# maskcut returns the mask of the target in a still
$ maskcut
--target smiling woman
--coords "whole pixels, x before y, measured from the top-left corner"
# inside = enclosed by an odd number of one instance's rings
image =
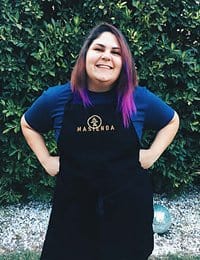
[[[38,98],[22,118],[21,123],[23,133],[28,143],[49,175],[56,176],[56,186],[51,215],[41,257],[42,260],[53,260],[62,259],[79,260],[83,258],[89,260],[134,260],[147,260],[153,249],[153,232],[152,228],[153,214],[152,190],[150,176],[146,170],[154,164],[173,139],[177,131],[179,122],[176,112],[152,93],[145,88],[137,86],[137,75],[131,53],[126,41],[120,31],[115,27],[104,22],[93,29],[86,40],[81,50],[71,76],[71,81],[64,85],[51,87]],[[41,133],[45,133],[53,128],[55,130],[59,152],[59,156],[51,156]],[[140,138],[144,127],[157,130],[157,134],[149,149],[141,149]]]
[[[125,126],[129,126],[130,117],[136,109],[132,95],[135,88],[137,84],[137,75],[136,70],[131,52],[127,43],[124,37],[120,31],[113,26],[109,24],[104,23],[94,28],[93,29],[83,45],[76,63],[71,76],[71,81],[72,89],[76,92],[78,92],[86,106],[91,104],[91,101],[88,97],[88,82],[93,79],[93,83],[91,87],[92,88],[94,83],[95,92],[103,92],[112,88],[114,83],[117,92],[117,96],[118,108],[122,112],[123,122]],[[111,65],[114,72],[112,76],[115,77],[115,81],[106,82],[102,82],[100,87],[96,87],[97,82],[99,86],[99,80],[94,80],[94,76],[96,76],[91,73],[95,70],[90,70],[90,77],[87,73],[87,66],[89,67],[90,63],[86,61],[88,56],[96,57],[96,59],[100,59],[100,56],[104,60],[103,64],[105,64],[105,57],[111,61],[106,61],[107,64]],[[94,50],[96,55],[89,55],[90,50],[92,54]],[[103,78],[105,71],[102,71],[101,76],[99,77]],[[121,67],[120,73],[117,73],[117,68]],[[116,69],[115,64],[111,64],[116,60]],[[98,60],[92,60],[93,64]],[[99,53],[103,53],[102,57]],[[105,85],[105,89],[102,85],[106,84]],[[110,76],[110,81],[112,78]],[[118,78],[115,76],[118,75]]]
[[[112,33],[108,32],[104,32],[95,40],[93,42],[89,48],[86,57],[86,70],[88,77],[88,89],[92,91],[99,92],[108,91],[113,87],[113,83],[117,80],[121,71],[122,65],[121,49],[118,42],[116,37]]]

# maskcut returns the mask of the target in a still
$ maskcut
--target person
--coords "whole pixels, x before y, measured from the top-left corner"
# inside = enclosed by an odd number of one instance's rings
[[[137,74],[131,53],[123,34],[114,26],[107,23],[101,23],[92,29],[84,43],[72,72],[70,81],[62,85],[50,87],[35,101],[22,117],[21,122],[21,128],[27,142],[48,174],[56,177],[56,184],[49,223],[41,255],[41,260],[78,260],[82,259],[93,260],[141,260],[148,259],[153,249],[153,232],[152,228],[153,214],[153,195],[150,175],[148,170],[158,159],[174,138],[179,126],[179,119],[176,112],[157,96],[145,87],[139,86],[137,80]],[[58,156],[50,155],[43,138],[43,134],[54,128],[58,147]],[[144,129],[156,129],[156,135],[151,145],[148,149],[141,148],[140,140]]]

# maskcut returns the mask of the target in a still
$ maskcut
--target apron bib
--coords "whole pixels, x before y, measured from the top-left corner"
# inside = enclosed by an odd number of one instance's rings
[[[52,209],[48,228],[41,256],[41,260],[146,260],[153,250],[153,233],[152,229],[153,211],[152,190],[150,177],[146,170],[142,169],[139,160],[140,144],[134,127],[124,128],[121,114],[116,111],[116,106],[112,104],[100,104],[86,108],[81,104],[75,104],[73,102],[66,104],[63,123],[59,138],[58,145],[60,153],[60,171],[57,177]]]

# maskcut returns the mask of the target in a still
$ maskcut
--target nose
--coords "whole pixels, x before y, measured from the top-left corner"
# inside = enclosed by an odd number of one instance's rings
[[[102,53],[102,54],[101,58],[106,61],[109,61],[111,59],[110,54],[109,52],[106,52]]]

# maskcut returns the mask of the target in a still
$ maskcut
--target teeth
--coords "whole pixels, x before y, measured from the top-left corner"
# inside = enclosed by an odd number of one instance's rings
[[[111,69],[111,67],[106,65],[97,65],[97,67],[102,68]]]

